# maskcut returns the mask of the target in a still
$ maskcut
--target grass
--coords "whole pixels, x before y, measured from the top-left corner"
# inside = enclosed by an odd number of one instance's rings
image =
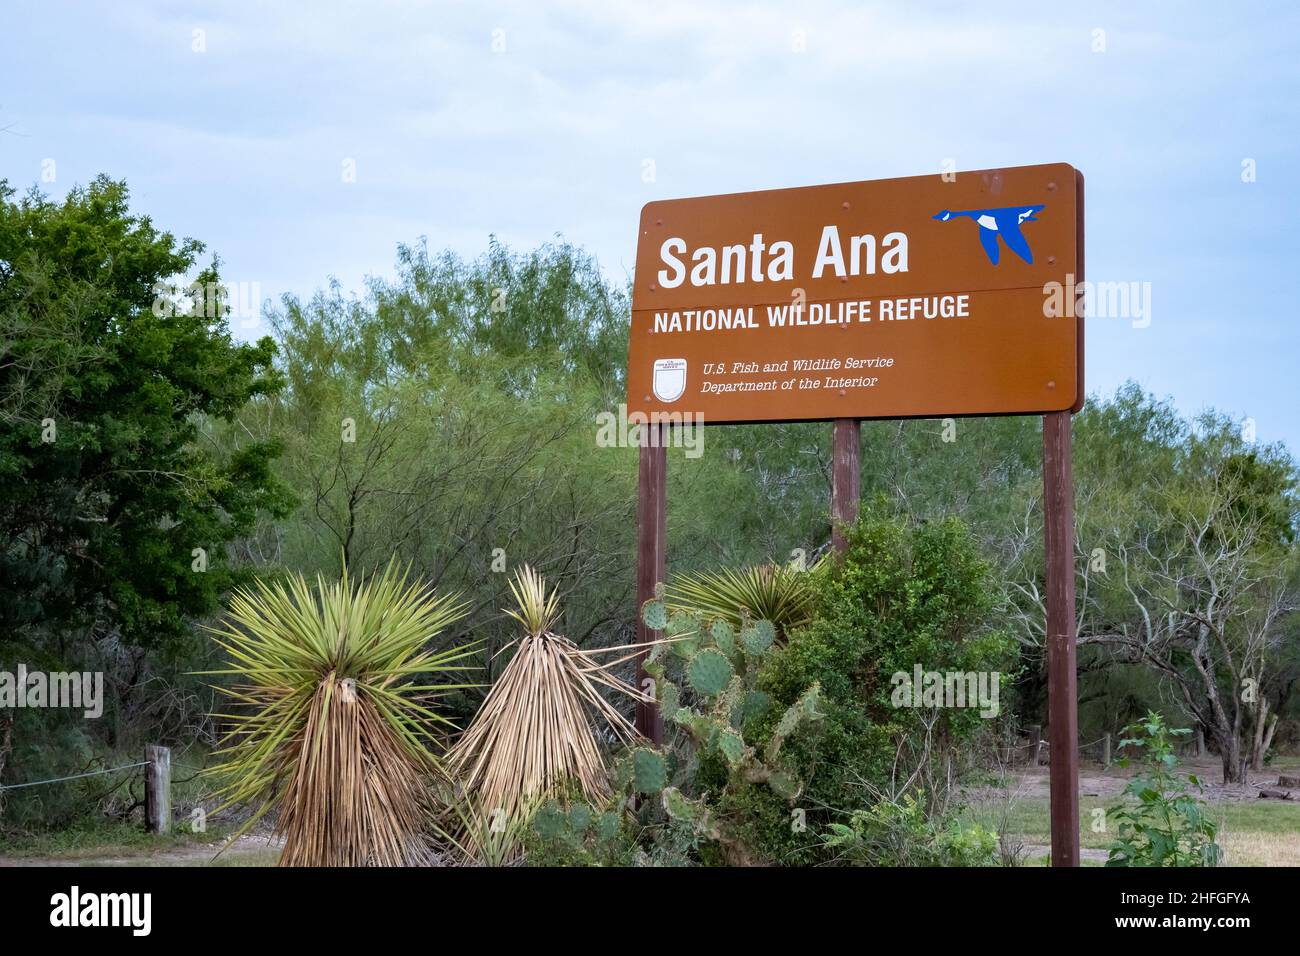
[[[18,858],[49,858],[76,859],[93,857],[145,855],[217,842],[225,837],[224,828],[210,826],[206,833],[192,834],[186,826],[177,827],[172,833],[161,835],[147,832],[137,823],[110,821],[79,820],[62,830],[36,831],[6,835],[0,849],[0,855]]]
[[[145,831],[138,811],[128,820],[86,817],[75,820],[61,829],[27,830],[0,827],[0,857],[15,860],[43,860],[94,865],[99,861],[133,861],[128,865],[149,865],[156,859],[169,865],[205,865],[217,851],[210,845],[223,843],[235,829],[235,825],[216,822],[209,818],[204,832],[192,832],[190,813],[193,807],[216,808],[210,793],[211,783],[197,774],[207,762],[207,755],[201,748],[186,751],[173,750],[172,769],[173,831],[165,836]],[[222,855],[214,864],[220,866],[274,865],[279,853],[277,848],[254,849],[245,847]],[[109,763],[126,761],[127,756],[122,757]]]
[[[1226,865],[1249,866],[1300,866],[1300,803],[1263,800],[1245,800],[1210,804],[1208,813],[1220,826],[1219,841],[1224,850]],[[1041,797],[1024,797],[1012,808],[1004,821],[995,818],[992,812],[986,810],[970,813],[971,818],[986,826],[1018,836],[1027,844],[1050,844],[1050,801]],[[1115,837],[1113,832],[1095,832],[1092,827],[1094,811],[1114,804],[1116,798],[1084,797],[1080,799],[1080,846],[1104,851]]]

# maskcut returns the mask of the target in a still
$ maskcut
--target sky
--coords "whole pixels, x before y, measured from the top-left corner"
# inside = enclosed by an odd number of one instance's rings
[[[174,233],[200,239],[222,259],[224,280],[256,286],[262,299],[309,294],[333,280],[359,293],[367,275],[392,276],[397,243],[419,241],[475,257],[493,236],[521,251],[560,236],[592,252],[613,282],[631,276],[640,207],[655,199],[1055,162],[1070,162],[1086,176],[1087,278],[1135,284],[1145,314],[1089,319],[1086,336],[1087,391],[1106,395],[1130,378],[1190,415],[1212,406],[1253,424],[1257,440],[1300,449],[1300,330],[1293,299],[1300,268],[1300,3],[906,3],[575,0],[571,2],[88,2],[10,0],[0,35],[0,178],[58,196],[102,173],[128,181],[135,208]],[[240,336],[259,335],[256,319],[238,324]]]

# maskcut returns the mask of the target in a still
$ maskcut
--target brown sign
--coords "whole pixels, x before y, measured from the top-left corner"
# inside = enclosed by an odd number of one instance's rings
[[[628,413],[702,415],[705,423],[959,416],[1077,410],[1083,402],[1082,317],[1076,303],[1082,251],[1082,176],[1068,164],[1045,165],[650,202],[642,211],[635,275],[628,375]]]

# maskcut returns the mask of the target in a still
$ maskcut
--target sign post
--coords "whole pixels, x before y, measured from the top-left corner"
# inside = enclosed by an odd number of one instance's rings
[[[1073,495],[1071,452],[1071,425],[1069,412],[1053,412],[1043,417],[1044,534],[1047,589],[1046,649],[1048,668],[1049,757],[1051,853],[1053,866],[1079,866],[1078,748],[1077,743],[1077,671],[1076,664]]]
[[[856,419],[836,419],[833,426],[832,451],[832,483],[831,500],[832,544],[836,553],[843,553],[848,545],[843,530],[857,521],[860,498],[860,422]]]
[[[664,580],[666,572],[666,481],[668,424],[647,424],[640,429],[641,435],[638,484],[637,531],[637,608],[654,597],[656,584]],[[638,702],[636,706],[636,726],[638,731],[657,745],[662,743],[663,723],[657,704]],[[658,637],[658,632],[649,631],[638,612],[636,643],[646,643]],[[643,688],[648,677],[643,666],[649,650],[643,647],[637,657],[637,686]]]
[[[642,209],[634,282],[627,382],[629,420],[641,426],[638,520],[638,602],[645,603],[665,576],[666,450],[670,425],[833,420],[831,534],[836,551],[846,548],[843,528],[856,520],[860,499],[859,456],[860,420],[1021,414],[1043,416],[1052,857],[1054,866],[1078,866],[1077,722],[1070,417],[1084,401],[1082,308],[1083,178],[1067,163],[651,202]],[[638,728],[657,742],[663,734],[656,706],[638,708]],[[638,622],[638,640],[655,636]]]

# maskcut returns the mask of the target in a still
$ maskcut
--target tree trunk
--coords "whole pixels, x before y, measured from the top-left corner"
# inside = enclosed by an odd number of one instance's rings
[[[13,712],[9,712],[0,717],[0,779],[4,778],[3,773],[8,757],[12,750],[12,730],[14,722]]]
[[[1251,767],[1253,771],[1261,773],[1264,769],[1264,759],[1271,745],[1278,720],[1277,712],[1267,716],[1267,720],[1263,719],[1266,712],[1266,704],[1261,707],[1261,719],[1257,725],[1253,752],[1251,760]]]
[[[1236,735],[1227,730],[1225,731],[1215,731],[1214,736],[1219,749],[1222,763],[1224,784],[1245,783],[1245,762],[1242,758],[1240,742]]]
[[[1253,731],[1251,736],[1249,758],[1248,762],[1253,770],[1262,770],[1262,755],[1261,750],[1268,711],[1268,699],[1261,695],[1257,701],[1254,714]]]

